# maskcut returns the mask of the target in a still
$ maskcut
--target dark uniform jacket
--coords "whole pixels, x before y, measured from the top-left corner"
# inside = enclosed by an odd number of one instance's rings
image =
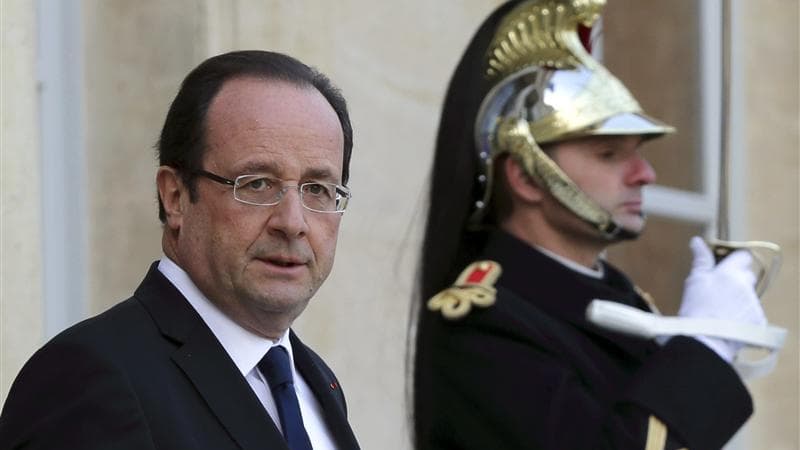
[[[415,418],[418,432],[417,441],[422,449],[618,449],[643,449],[658,429],[651,420],[667,426],[666,448],[714,449],[722,447],[753,412],[748,392],[733,369],[705,345],[689,337],[675,337],[663,345],[602,330],[585,321],[585,309],[593,298],[613,300],[644,309],[649,308],[624,275],[608,264],[604,264],[605,277],[601,281],[572,270],[507,234],[496,232],[490,239],[483,258],[498,262],[504,271],[497,283],[496,303],[486,308],[474,307],[468,315],[458,320],[445,320],[439,312],[428,312],[420,322],[415,391]]]
[[[153,264],[134,296],[98,316],[80,323],[57,336],[36,353],[23,368],[12,387],[0,417],[0,449],[165,450],[288,449],[284,439],[245,379],[214,335],[187,301]],[[347,420],[344,396],[333,373],[322,360],[292,333],[291,338],[295,364],[316,395],[329,430],[339,449],[357,449],[358,445]]]

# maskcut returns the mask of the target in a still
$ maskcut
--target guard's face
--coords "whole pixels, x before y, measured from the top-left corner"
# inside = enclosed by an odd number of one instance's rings
[[[232,187],[197,177],[197,202],[184,205],[178,248],[180,263],[205,295],[231,317],[246,328],[256,331],[264,321],[288,319],[287,328],[300,313],[328,275],[332,267],[341,215],[312,212],[302,206],[297,189],[288,189],[280,203],[273,206],[257,206],[240,203],[234,199]],[[343,152],[343,133],[337,115],[323,96],[313,88],[301,88],[282,82],[243,78],[226,82],[210,106],[207,118],[208,148],[203,160],[203,169],[231,179],[244,174],[266,174],[288,186],[311,181],[341,183]]]
[[[641,136],[595,136],[559,143],[552,150],[551,157],[579,187],[585,193],[604,209],[612,214],[613,220],[627,230],[636,234],[642,231],[645,221],[642,211],[642,186],[655,182],[656,176],[655,171],[640,153]]]

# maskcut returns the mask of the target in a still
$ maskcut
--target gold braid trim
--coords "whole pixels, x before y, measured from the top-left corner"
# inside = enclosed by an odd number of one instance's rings
[[[655,415],[650,415],[648,423],[648,432],[645,446],[645,450],[664,450],[665,448],[668,432],[666,425],[659,419]]]
[[[661,313],[657,307],[655,300],[652,295],[648,292],[642,289],[638,286],[634,285],[634,292],[638,295],[646,302],[650,309],[653,313],[661,315]]]

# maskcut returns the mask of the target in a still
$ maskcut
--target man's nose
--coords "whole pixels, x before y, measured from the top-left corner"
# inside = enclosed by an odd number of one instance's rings
[[[637,185],[641,186],[651,184],[656,181],[656,172],[650,163],[641,155],[637,154],[633,158],[626,177],[626,184],[631,185]]]
[[[297,186],[285,186],[282,190],[281,200],[276,204],[270,207],[270,215],[267,225],[271,230],[282,234],[289,238],[299,238],[305,236],[309,229],[306,219],[307,209],[302,205]]]

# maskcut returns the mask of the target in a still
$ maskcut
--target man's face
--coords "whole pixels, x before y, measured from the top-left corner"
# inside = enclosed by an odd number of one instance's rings
[[[330,272],[333,263],[341,215],[312,212],[302,207],[297,189],[289,188],[280,203],[272,206],[258,206],[240,203],[234,199],[233,188],[199,176],[196,180],[198,195],[195,203],[183,202],[183,212],[177,247],[180,264],[204,294],[228,315],[244,327],[263,334],[264,323],[276,319],[284,330],[299,315]],[[206,125],[207,147],[202,163],[202,169],[230,179],[246,174],[267,174],[270,178],[283,180],[284,186],[316,181],[341,184],[343,153],[343,134],[337,115],[323,96],[313,88],[302,88],[284,82],[243,78],[226,81],[208,109]]]
[[[655,182],[656,176],[654,169],[640,154],[640,145],[643,139],[639,136],[598,136],[562,142],[556,145],[551,152],[551,157],[577,185],[585,193],[604,209],[611,213],[614,221],[630,232],[637,234],[643,230],[645,221],[642,211],[642,186]]]

